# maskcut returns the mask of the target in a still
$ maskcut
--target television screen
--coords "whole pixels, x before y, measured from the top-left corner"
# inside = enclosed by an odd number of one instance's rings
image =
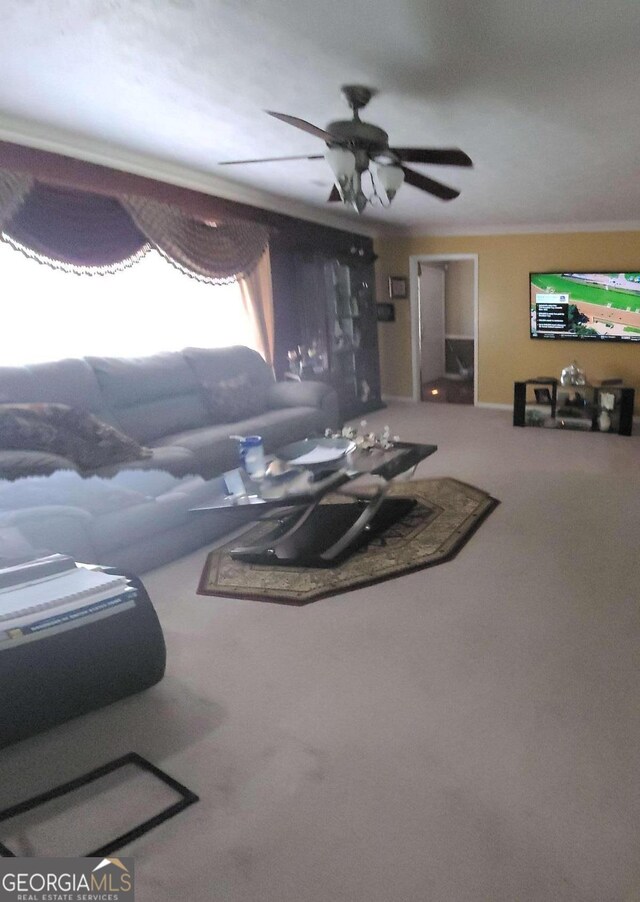
[[[566,273],[530,273],[530,298],[531,338],[553,339],[640,341],[640,273],[626,272],[570,272]]]

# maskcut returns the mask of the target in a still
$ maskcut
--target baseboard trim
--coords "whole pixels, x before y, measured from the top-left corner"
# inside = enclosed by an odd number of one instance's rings
[[[507,410],[511,411],[513,408],[513,404],[505,404],[489,402],[483,402],[477,401],[472,405],[466,405],[482,408]],[[386,402],[404,402],[421,403],[420,401],[416,401],[410,396],[382,395],[382,400]]]
[[[477,401],[475,406],[481,408],[493,409],[506,410],[513,411],[513,405],[511,404],[488,402],[483,402]]]
[[[509,411],[513,411],[513,405],[506,403],[484,402],[476,401],[474,405],[477,408],[491,409]],[[382,400],[385,402],[413,402],[412,396],[399,396],[382,394]],[[634,434],[640,425],[640,414],[634,414],[633,418]]]

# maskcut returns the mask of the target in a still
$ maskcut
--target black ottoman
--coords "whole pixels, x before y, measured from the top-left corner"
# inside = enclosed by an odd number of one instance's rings
[[[78,624],[69,630],[42,637],[14,648],[3,646],[0,654],[0,748],[78,716],[150,687],[163,678],[166,661],[166,649],[160,623],[142,582],[137,577],[127,576],[137,593],[134,607],[121,611],[117,610],[103,619]]]

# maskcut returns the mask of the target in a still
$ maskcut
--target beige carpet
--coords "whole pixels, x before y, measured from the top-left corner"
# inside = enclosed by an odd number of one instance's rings
[[[640,666],[640,556],[640,438],[512,428],[511,412],[458,406],[395,404],[367,418],[373,431],[387,424],[404,438],[439,444],[439,451],[420,465],[416,478],[454,477],[487,490],[502,502],[462,550],[450,562],[300,608],[197,596],[196,587],[209,549],[203,549],[143,577],[164,628],[168,649],[167,676],[152,690],[0,751],[0,808],[9,805],[134,749],[198,793],[201,801],[120,853],[135,856],[136,902],[536,902],[638,902],[640,898],[640,778]]]
[[[269,566],[247,563],[234,559],[229,553],[235,546],[257,544],[274,527],[270,522],[253,525],[246,533],[211,552],[207,558],[198,589],[199,594],[266,601],[300,606],[316,600],[370,585],[452,559],[498,502],[482,490],[450,478],[432,480],[417,480],[393,483],[387,497],[415,499],[417,503],[413,510],[382,535],[352,555],[340,565],[330,568]],[[337,496],[329,501],[347,503],[344,497]]]

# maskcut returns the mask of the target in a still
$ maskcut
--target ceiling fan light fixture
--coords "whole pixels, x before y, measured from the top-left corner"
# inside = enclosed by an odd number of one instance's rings
[[[220,165],[276,162],[301,159],[315,160],[325,158],[334,175],[334,185],[327,199],[328,203],[339,201],[361,213],[371,204],[387,208],[404,182],[443,201],[450,201],[459,196],[460,191],[407,167],[406,163],[469,167],[473,165],[469,156],[458,148],[404,147],[390,146],[387,131],[361,119],[359,113],[378,91],[369,87],[360,85],[346,85],[341,89],[353,113],[353,119],[332,121],[323,129],[298,117],[272,111],[265,111],[272,117],[322,140],[326,147],[324,155],[316,154],[304,156],[270,157],[260,159],[223,161]]]
[[[379,162],[376,165],[376,173],[379,184],[383,189],[390,204],[405,179],[405,175],[403,170],[400,166],[396,165],[383,164]]]
[[[357,189],[352,194],[350,201],[353,207],[354,207],[358,214],[362,214],[366,208],[368,203],[370,202],[361,187],[360,180],[358,177],[358,184]]]
[[[351,182],[353,176],[356,168],[356,158],[353,152],[345,148],[338,146],[329,146],[325,152],[325,159],[333,171],[337,184],[341,189]]]
[[[362,188],[362,183],[361,174],[356,167],[350,177],[346,178],[339,183],[339,190],[344,204],[351,206],[360,214],[364,211],[369,201]]]

